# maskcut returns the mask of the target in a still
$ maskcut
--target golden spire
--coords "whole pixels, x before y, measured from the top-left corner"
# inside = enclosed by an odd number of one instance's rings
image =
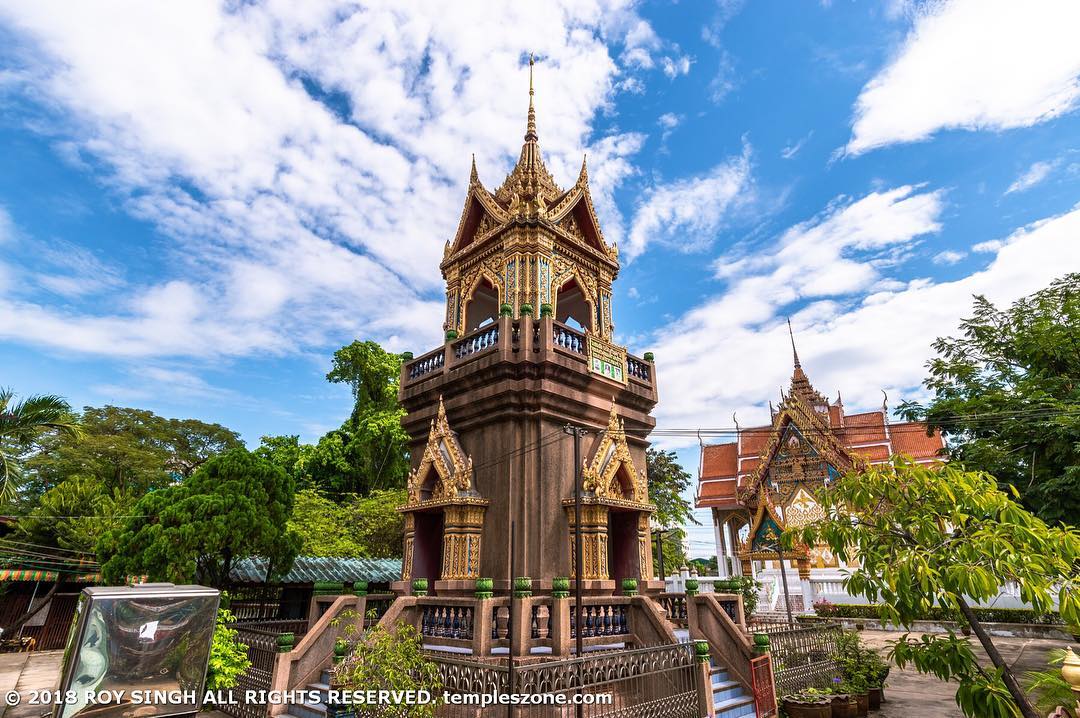
[[[790,318],[787,319],[787,324],[789,331],[793,353],[794,364],[794,368],[798,369],[801,368],[801,365],[795,344],[792,327],[790,320]]]
[[[538,137],[536,129],[536,119],[533,99],[534,95],[533,74],[533,69],[535,62],[534,55],[530,52],[529,61],[529,105],[527,119],[527,131],[524,137],[525,141],[537,141]]]

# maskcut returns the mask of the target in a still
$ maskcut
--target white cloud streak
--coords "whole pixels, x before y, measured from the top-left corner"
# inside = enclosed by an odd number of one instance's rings
[[[1060,160],[1053,161],[1043,161],[1035,162],[1008,187],[1005,193],[1005,195],[1025,191],[1039,184],[1048,178],[1053,171],[1060,165]]]
[[[657,186],[648,192],[636,208],[623,255],[628,262],[644,253],[649,245],[655,243],[682,251],[699,251],[708,247],[715,241],[717,232],[723,227],[733,211],[747,205],[754,197],[751,172],[751,147],[746,143],[742,155],[729,158],[702,175]]]
[[[1080,100],[1080,44],[1076,38],[1076,28],[1080,26],[1080,4],[1070,0],[1031,0],[1019,3],[1011,0],[952,0],[927,4],[915,13],[914,26],[894,59],[865,86],[856,101],[852,135],[845,152],[854,155],[893,143],[923,140],[943,129],[998,130],[1029,126],[1074,110]]]

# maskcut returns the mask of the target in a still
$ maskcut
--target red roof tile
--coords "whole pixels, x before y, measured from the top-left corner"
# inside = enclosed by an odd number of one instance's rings
[[[890,429],[894,454],[904,454],[916,459],[932,458],[940,455],[944,445],[940,432],[936,431],[931,435],[927,435],[923,424],[916,422],[895,424]]]
[[[869,446],[852,449],[848,450],[853,454],[859,455],[872,462],[878,462],[887,460],[890,455],[888,446],[884,444],[877,444]]]
[[[745,456],[750,455],[758,456],[767,444],[772,431],[772,426],[761,426],[742,430],[741,435],[741,455]]]
[[[703,447],[701,479],[723,477],[733,477],[737,472],[737,445],[733,443],[710,445]]]
[[[703,482],[699,486],[699,492],[696,504],[697,508],[713,507],[724,508],[733,508],[740,505],[736,497],[737,481],[733,478],[724,480]]]

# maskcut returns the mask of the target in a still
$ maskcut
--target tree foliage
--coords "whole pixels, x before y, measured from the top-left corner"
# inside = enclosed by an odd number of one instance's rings
[[[656,524],[666,527],[675,527],[691,523],[698,524],[692,514],[692,506],[683,496],[693,483],[693,477],[679,464],[674,451],[665,451],[649,448],[646,453],[646,466],[649,489],[649,501],[658,507],[652,518]]]
[[[381,491],[377,489],[367,496],[345,495],[339,503],[322,496],[316,490],[306,489],[298,493],[290,526],[300,537],[302,544],[301,554],[308,556],[354,557],[359,558],[385,558],[402,557],[403,516],[395,509],[406,502],[406,490]]]
[[[82,429],[66,401],[55,395],[35,395],[18,402],[12,389],[0,387],[0,500],[10,499],[23,480],[25,459],[32,454],[43,437],[53,435],[77,441],[82,434]]]
[[[27,463],[34,475],[34,485],[38,493],[48,490],[71,476],[79,475],[96,478],[109,493],[115,490],[139,496],[189,476],[212,456],[243,445],[239,435],[223,426],[194,419],[168,419],[142,409],[107,406],[99,408],[86,407],[79,418],[85,433],[77,442],[64,435],[51,436],[41,447],[40,452]]]
[[[999,309],[983,296],[975,297],[973,315],[961,323],[962,336],[939,338],[933,345],[938,355],[928,362],[929,376],[924,383],[935,395],[927,405],[911,402],[901,405],[899,413],[911,420],[923,420],[948,436],[951,458],[974,470],[983,470],[1018,490],[1024,504],[1045,520],[1075,523],[1080,515],[1080,274],[1069,274],[1005,309]]]
[[[122,582],[126,576],[146,576],[151,579],[183,583],[197,582],[216,587],[224,587],[236,559],[252,556],[267,557],[278,575],[288,571],[299,549],[299,537],[286,527],[293,508],[295,490],[292,478],[279,468],[243,449],[235,449],[209,459],[190,477],[179,484],[150,492],[140,499],[122,527],[103,536],[98,548],[103,561],[102,571],[107,582]]]
[[[958,682],[957,703],[968,716],[1035,715],[1017,682],[968,604],[996,597],[1006,582],[1016,582],[1022,599],[1039,611],[1051,611],[1056,597],[1062,618],[1071,625],[1080,622],[1080,578],[1074,569],[1080,559],[1080,532],[1064,526],[1049,526],[999,490],[993,477],[979,471],[966,471],[953,464],[928,468],[898,457],[893,463],[849,474],[816,494],[825,518],[803,528],[786,531],[783,540],[789,547],[795,542],[828,545],[840,560],[858,565],[844,581],[847,592],[880,604],[881,619],[906,627],[933,606],[958,612],[970,625],[995,667],[983,669],[975,660],[969,645],[954,636],[924,636],[916,642],[906,635],[893,646],[892,657],[901,666],[911,662],[918,670]]]
[[[39,546],[53,546],[71,551],[78,551],[89,556],[95,555],[99,540],[104,534],[121,526],[125,515],[130,513],[136,501],[135,497],[118,489],[108,490],[96,479],[88,476],[72,476],[44,493],[35,507],[26,515],[18,519],[15,534],[18,539]]]
[[[330,494],[366,493],[378,489],[394,489],[404,487],[409,467],[408,436],[400,423],[405,414],[398,401],[397,392],[401,363],[400,355],[388,353],[373,341],[356,341],[335,352],[331,371],[327,375],[328,381],[348,384],[354,399],[353,410],[341,427],[324,435],[304,459],[304,469],[316,487]]]

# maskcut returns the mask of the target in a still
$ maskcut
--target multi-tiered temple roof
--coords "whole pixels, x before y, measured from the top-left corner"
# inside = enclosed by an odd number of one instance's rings
[[[780,406],[772,411],[771,425],[740,428],[735,442],[703,446],[697,503],[698,508],[737,509],[755,502],[761,483],[768,482],[770,465],[783,450],[783,444],[797,434],[809,450],[823,457],[834,473],[840,473],[860,462],[872,464],[883,463],[895,455],[905,455],[923,464],[939,460],[944,447],[940,432],[927,433],[925,425],[919,422],[890,422],[886,406],[874,411],[846,414],[839,393],[835,401],[828,400],[812,386],[793,347],[794,367],[788,391],[782,394]]]

